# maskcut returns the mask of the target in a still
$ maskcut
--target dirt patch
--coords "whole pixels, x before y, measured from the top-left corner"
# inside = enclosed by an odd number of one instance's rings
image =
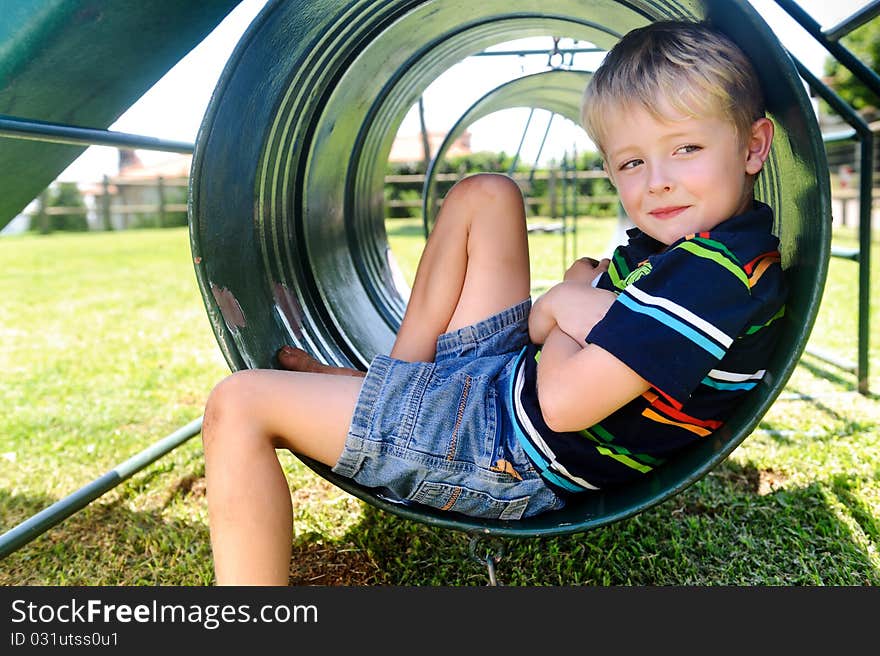
[[[771,469],[759,471],[757,490],[758,496],[764,496],[772,493],[782,488],[788,477]]]
[[[378,565],[361,549],[339,545],[330,546],[322,544],[304,542],[293,545],[289,584],[294,585],[337,586],[337,585],[354,586],[381,585],[384,581],[384,575]]]

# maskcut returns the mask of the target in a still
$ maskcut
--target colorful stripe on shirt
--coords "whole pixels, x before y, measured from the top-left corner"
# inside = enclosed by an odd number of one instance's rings
[[[724,423],[717,420],[696,418],[681,411],[680,407],[674,407],[664,402],[655,391],[647,390],[642,396],[651,405],[642,412],[643,417],[669,425],[674,425],[699,435],[705,436],[721,427]]]
[[[599,424],[597,424],[579,432],[595,444],[597,453],[612,458],[620,463],[641,473],[648,473],[657,465],[662,464],[662,460],[649,455],[632,453],[627,449],[613,443],[615,438]]]
[[[757,257],[745,265],[743,269],[748,276],[749,286],[754,287],[766,271],[773,265],[781,262],[781,257],[779,251],[773,251],[763,254]]]
[[[727,247],[720,243],[707,237],[708,233],[699,233],[695,235],[690,235],[675,248],[682,249],[695,255],[709,260],[721,266],[743,283],[746,288],[750,288],[749,280],[739,261]]]
[[[779,309],[766,323],[758,325],[754,325],[748,328],[744,333],[744,335],[751,335],[765,328],[781,317],[785,315],[785,305],[782,305]]]
[[[619,249],[616,249],[611,260],[607,271],[614,287],[619,290],[624,290],[626,278],[630,275],[630,270],[624,258],[619,251]]]
[[[703,384],[716,389],[728,391],[739,390],[749,390],[754,388],[767,372],[763,369],[752,373],[739,373],[722,371],[714,369],[700,382]]]
[[[629,285],[616,299],[629,309],[635,312],[649,316],[685,337],[720,360],[733,342],[733,338],[684,307],[665,298],[650,295],[633,285]]]

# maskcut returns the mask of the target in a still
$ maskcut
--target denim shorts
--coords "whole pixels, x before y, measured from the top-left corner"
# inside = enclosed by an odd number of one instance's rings
[[[514,520],[563,507],[564,502],[546,484],[531,464],[514,434],[508,391],[517,356],[528,340],[527,320],[532,301],[528,299],[481,322],[438,337],[435,362],[409,362],[378,355],[371,361],[357,403],[344,449],[332,471],[351,478],[389,500],[405,504],[418,504],[480,518]]]

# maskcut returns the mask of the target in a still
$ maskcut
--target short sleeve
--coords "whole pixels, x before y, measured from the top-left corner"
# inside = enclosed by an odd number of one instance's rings
[[[599,346],[613,355],[645,379],[658,391],[680,404],[685,402],[711,369],[722,359],[754,311],[748,279],[741,266],[729,251],[684,240],[668,252],[653,256],[635,273],[601,321],[597,323],[586,338],[587,342]]]

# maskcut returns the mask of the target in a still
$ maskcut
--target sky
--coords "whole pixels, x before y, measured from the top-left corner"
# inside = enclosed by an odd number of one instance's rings
[[[243,0],[211,34],[173,68],[111,126],[111,130],[193,143],[212,92],[226,62],[244,31],[265,4],[265,0]],[[490,57],[472,58],[441,75],[423,94],[428,130],[446,132],[472,102],[499,84],[523,74],[547,70],[547,56],[526,57]],[[536,160],[540,150],[542,162],[561,157],[562,153],[573,147],[580,151],[593,148],[581,129],[569,121],[556,116],[542,151],[541,144],[550,116],[549,112],[537,111],[523,137],[528,115],[528,109],[508,109],[470,125],[472,149],[515,152],[523,138],[521,157],[524,162]],[[827,53],[772,0],[749,0],[787,49],[813,72],[820,75]],[[117,171],[118,154],[115,148],[91,147],[59,176],[59,180],[90,182],[99,180],[103,174],[114,175]],[[867,0],[799,0],[799,4],[824,28],[833,26],[867,4]],[[401,125],[400,133],[414,134],[419,130],[417,112],[411,111]],[[551,36],[516,43],[525,47],[546,48],[552,46]],[[167,153],[138,151],[140,158],[147,164],[169,158]],[[577,55],[575,68],[591,68],[596,64],[594,55]]]

